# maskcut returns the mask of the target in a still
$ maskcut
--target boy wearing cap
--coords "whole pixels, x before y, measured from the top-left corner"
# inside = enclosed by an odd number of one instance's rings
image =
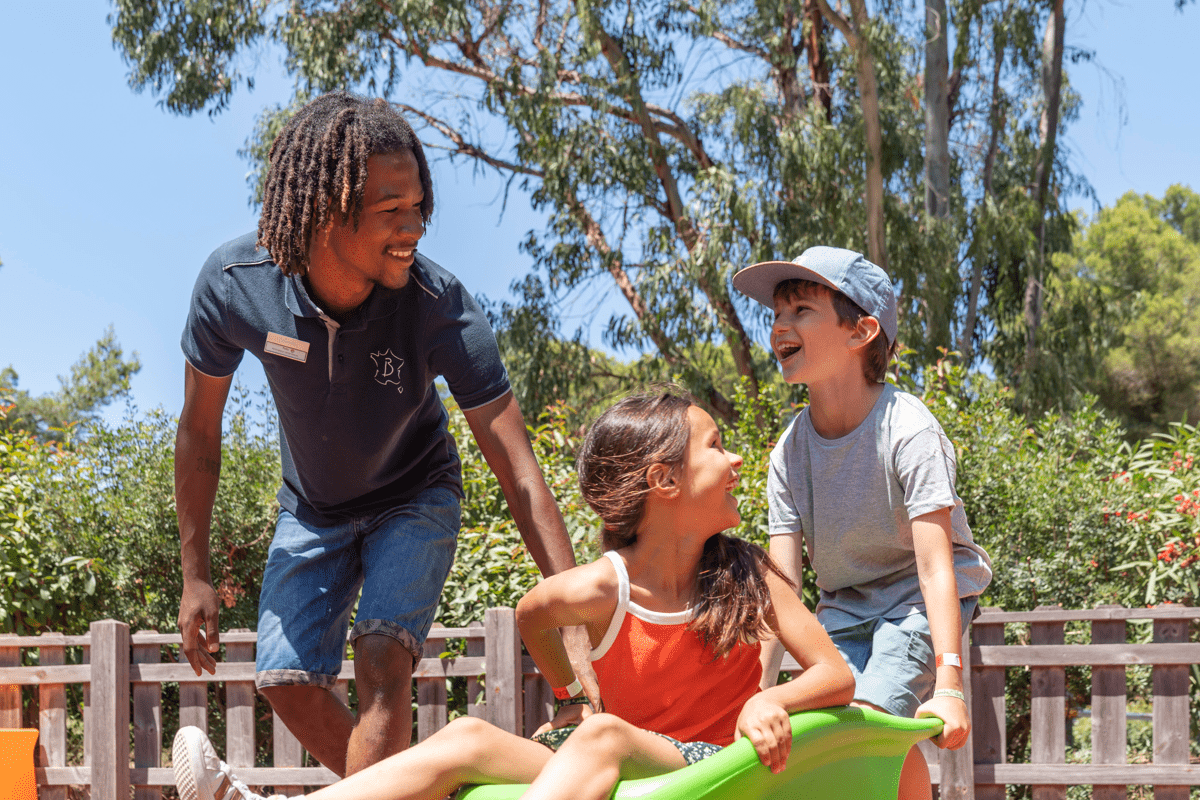
[[[734,287],[775,311],[770,341],[786,382],[807,385],[810,403],[793,419],[771,454],[768,482],[770,552],[783,571],[799,584],[803,543],[822,591],[816,614],[856,675],[855,703],[900,716],[937,716],[946,723],[935,744],[955,750],[965,744],[971,725],[962,690],[960,637],[991,577],[990,558],[973,540],[960,499],[955,490],[956,454],[938,422],[917,398],[883,381],[897,335],[897,308],[891,281],[883,270],[854,251],[813,246],[792,262],[763,262],[740,271],[733,280]],[[905,760],[899,798],[931,798],[930,778],[923,758],[914,747]],[[774,684],[782,653],[777,643],[764,648],[764,683]]]

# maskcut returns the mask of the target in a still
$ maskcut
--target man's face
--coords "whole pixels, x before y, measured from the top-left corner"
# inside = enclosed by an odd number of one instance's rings
[[[323,228],[315,232],[314,238],[324,246],[320,248],[325,258],[313,259],[310,275],[314,282],[327,285],[330,280],[348,287],[363,285],[369,290],[371,283],[394,289],[406,286],[418,242],[424,231],[420,207],[424,197],[416,159],[410,149],[393,152],[369,155],[362,210],[356,231],[351,221],[341,222],[337,215]]]

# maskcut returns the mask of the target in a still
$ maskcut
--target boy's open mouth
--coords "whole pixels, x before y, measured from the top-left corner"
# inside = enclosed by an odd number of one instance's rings
[[[786,360],[786,359],[800,350],[802,346],[792,343],[780,343],[777,347],[777,353],[780,361]]]

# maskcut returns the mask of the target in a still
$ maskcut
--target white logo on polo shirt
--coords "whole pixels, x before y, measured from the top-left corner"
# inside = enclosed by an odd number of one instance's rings
[[[374,377],[377,383],[384,386],[395,384],[398,388],[398,392],[403,393],[403,388],[400,384],[399,371],[405,361],[393,353],[390,348],[384,351],[372,353],[371,357],[377,367]]]

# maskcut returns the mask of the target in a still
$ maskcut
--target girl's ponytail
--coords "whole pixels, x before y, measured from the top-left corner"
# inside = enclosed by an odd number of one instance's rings
[[[716,534],[706,541],[700,562],[696,590],[695,615],[689,627],[697,632],[703,643],[720,656],[730,652],[739,642],[750,644],[771,633],[766,616],[771,604],[766,578],[767,570],[773,572],[794,588],[792,582],[782,574],[763,548],[750,542],[724,534]]]

